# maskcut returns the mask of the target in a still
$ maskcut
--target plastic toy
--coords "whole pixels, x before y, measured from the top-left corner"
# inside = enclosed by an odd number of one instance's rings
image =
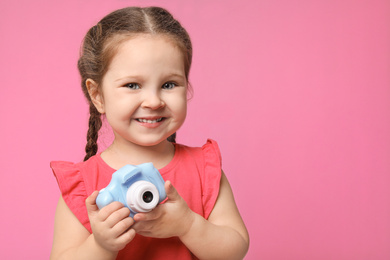
[[[148,212],[153,209],[166,198],[166,195],[164,187],[164,181],[158,170],[154,167],[152,163],[145,163],[137,166],[127,165],[114,172],[111,180],[107,187],[100,190],[96,202],[97,205],[100,209],[109,204],[115,201],[119,201],[120,202],[130,209],[130,217],[133,217],[136,213],[143,212]]]

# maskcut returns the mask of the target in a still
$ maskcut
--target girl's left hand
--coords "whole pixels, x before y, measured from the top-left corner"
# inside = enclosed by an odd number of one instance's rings
[[[191,226],[194,220],[194,213],[188,206],[184,200],[173,186],[170,181],[165,181],[165,189],[168,200],[164,203],[158,206],[150,212],[146,213],[137,213],[134,217],[135,224],[131,227],[139,234],[147,237],[162,238],[166,238],[176,236],[181,236],[187,233]]]

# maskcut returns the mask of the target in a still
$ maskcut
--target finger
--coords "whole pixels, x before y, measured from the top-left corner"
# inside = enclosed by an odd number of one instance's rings
[[[146,217],[144,213],[138,213],[134,215],[133,218],[135,222],[138,222],[146,220]]]
[[[112,229],[113,235],[117,237],[121,236],[123,234],[128,231],[133,224],[134,224],[134,220],[128,216],[117,223],[115,225]]]
[[[127,244],[133,240],[136,234],[136,231],[133,229],[131,228],[125,232],[118,237],[117,240],[118,242],[123,244]]]
[[[174,201],[180,199],[180,195],[178,193],[176,189],[172,184],[170,181],[166,181],[165,184],[165,189],[168,199],[169,200]]]
[[[99,193],[99,191],[94,191],[85,201],[88,214],[99,211],[99,209],[96,204],[96,199]]]
[[[149,212],[138,213],[133,217],[136,222],[143,221],[149,221],[157,219],[163,214],[162,209],[162,205],[159,205],[151,211]]]
[[[101,221],[105,221],[115,212],[123,208],[127,209],[129,211],[127,208],[125,208],[123,204],[117,201],[115,201],[102,208],[99,213],[99,218]],[[130,213],[127,214],[127,215],[128,216]]]
[[[130,210],[126,207],[123,207],[122,205],[122,207],[114,211],[108,216],[106,220],[105,220],[108,226],[109,227],[113,227],[119,222],[126,218],[128,218],[130,214]]]
[[[133,217],[134,219],[134,221],[138,222],[142,221],[146,221],[155,219],[155,218],[151,212],[147,213],[138,213]]]

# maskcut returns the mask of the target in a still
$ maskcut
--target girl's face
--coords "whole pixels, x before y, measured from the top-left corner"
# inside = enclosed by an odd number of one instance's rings
[[[113,58],[102,81],[102,94],[98,98],[101,105],[97,105],[99,112],[104,113],[114,132],[116,142],[130,142],[138,145],[147,146],[156,145],[164,141],[179,129],[186,117],[187,105],[187,82],[185,74],[183,53],[167,36],[145,35],[138,35],[123,42],[117,53]]]

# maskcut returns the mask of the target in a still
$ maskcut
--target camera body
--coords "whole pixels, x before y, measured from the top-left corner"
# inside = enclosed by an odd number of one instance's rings
[[[125,166],[113,173],[110,183],[100,191],[96,200],[96,203],[99,209],[115,201],[119,201],[120,202],[130,209],[130,217],[133,217],[136,213],[143,212],[149,212],[166,198],[166,194],[164,186],[164,181],[158,170],[154,167],[152,163],[145,163],[136,166],[130,165]]]

